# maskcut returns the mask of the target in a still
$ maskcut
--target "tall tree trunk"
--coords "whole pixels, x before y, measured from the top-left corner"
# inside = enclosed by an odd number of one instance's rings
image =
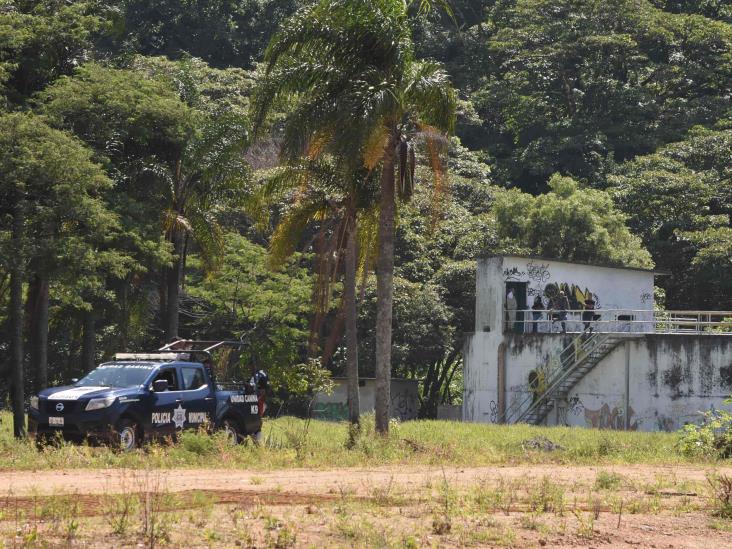
[[[10,338],[10,367],[12,382],[12,399],[14,436],[18,438],[24,437],[26,432],[25,424],[24,395],[23,350],[23,297],[24,251],[23,247],[24,233],[24,204],[21,197],[15,205],[13,215],[12,230],[13,250],[14,256],[10,262],[10,308],[9,312]]]
[[[349,414],[349,421],[356,426],[360,423],[360,406],[358,360],[357,314],[356,297],[356,264],[357,260],[356,247],[356,217],[352,213],[348,230],[345,265],[344,297],[346,330],[347,360],[346,366],[347,374],[347,391]]]
[[[28,293],[32,295],[33,301],[31,305],[31,335],[29,339],[31,346],[30,350],[31,370],[34,374],[36,390],[40,390],[48,386],[48,351],[49,307],[49,280],[47,274],[37,274],[33,282],[34,291]]]
[[[380,185],[381,189],[379,226],[379,244],[377,264],[377,299],[375,361],[376,390],[375,399],[375,420],[377,433],[388,434],[390,407],[391,355],[394,253],[395,183],[395,153],[396,139],[393,134],[386,146]]]
[[[169,268],[164,267],[160,269],[158,289],[159,295],[159,326],[164,336],[166,329],[168,307],[167,306],[167,285]]]
[[[95,368],[95,346],[96,341],[95,324],[96,315],[93,309],[83,313],[83,330],[82,341],[81,364],[84,373],[91,371]]]
[[[182,238],[177,232],[173,234],[173,251],[174,255],[173,264],[167,271],[167,307],[165,325],[165,341],[169,342],[178,336],[179,316],[179,303],[180,281],[182,261]]]

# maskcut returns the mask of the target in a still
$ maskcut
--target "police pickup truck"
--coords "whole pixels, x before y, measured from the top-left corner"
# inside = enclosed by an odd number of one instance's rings
[[[198,362],[180,359],[182,353],[117,354],[114,361],[103,363],[72,385],[46,389],[30,398],[29,431],[38,443],[60,436],[67,440],[89,440],[110,443],[126,451],[136,448],[145,440],[173,437],[182,429],[219,429],[226,432],[232,443],[238,443],[248,435],[256,438],[261,430],[262,423],[258,401],[257,387],[252,382],[238,385],[238,390],[220,390],[215,381],[209,361]]]

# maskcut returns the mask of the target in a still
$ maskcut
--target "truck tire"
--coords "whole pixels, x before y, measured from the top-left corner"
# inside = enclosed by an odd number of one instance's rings
[[[236,421],[229,419],[225,419],[222,424],[222,429],[226,436],[232,445],[238,445],[244,440],[244,436],[241,430]]]
[[[124,452],[128,452],[140,447],[141,440],[139,428],[135,422],[129,419],[120,420],[116,429],[116,437],[115,442],[120,450]]]

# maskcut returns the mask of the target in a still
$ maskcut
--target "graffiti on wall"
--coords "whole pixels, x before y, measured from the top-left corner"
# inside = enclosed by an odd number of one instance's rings
[[[503,274],[505,281],[520,281],[525,278],[527,273],[522,271],[515,267],[509,269],[504,269]]]
[[[548,264],[535,264],[532,259],[527,265],[527,274],[529,279],[538,283],[543,284],[547,282],[551,277]]]
[[[490,416],[490,422],[493,423],[497,423],[498,421],[498,408],[497,403],[493,400],[491,400],[489,406]]]
[[[583,290],[575,284],[571,284],[564,282],[559,283],[550,283],[545,286],[544,291],[544,295],[550,303],[558,298],[560,291],[564,292],[569,302],[570,309],[576,310],[583,309],[588,299],[594,299],[595,303],[595,308],[601,308],[598,295],[587,288]]]
[[[660,413],[656,420],[656,429],[660,431],[671,432],[675,430],[675,420]]]
[[[571,415],[575,416],[579,416],[584,410],[584,406],[579,396],[575,395],[568,400],[568,411]]]
[[[330,402],[326,403],[317,403],[313,409],[313,417],[317,419],[332,421],[337,421],[346,420],[348,417],[348,407],[346,403],[342,402]]]
[[[417,416],[416,401],[413,394],[405,390],[393,393],[391,397],[391,413],[392,417],[396,417],[402,420],[406,420],[415,419]]]
[[[621,407],[616,406],[612,408],[605,402],[599,410],[592,410],[585,407],[584,411],[586,424],[590,427],[601,429],[623,430],[625,427],[624,413]],[[629,430],[636,431],[640,425],[637,420],[629,424]],[[629,406],[629,417],[632,419],[636,412]]]

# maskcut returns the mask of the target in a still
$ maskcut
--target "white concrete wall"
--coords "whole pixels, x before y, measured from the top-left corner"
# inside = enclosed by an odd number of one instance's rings
[[[464,421],[485,422],[496,422],[498,415],[498,393],[497,389],[498,369],[498,348],[503,339],[503,335],[499,332],[478,332],[467,336],[463,350],[464,364],[463,376],[464,380],[463,407],[463,417]]]
[[[647,314],[635,314],[635,320],[652,319],[654,282],[654,274],[648,271],[577,264],[549,260],[511,256],[503,256],[479,260],[477,265],[476,322],[475,332],[485,331],[485,326],[492,323],[498,297],[503,301],[506,291],[505,282],[521,282],[527,284],[526,306],[530,309],[535,296],[540,294],[547,309],[551,307],[547,295],[547,286],[563,287],[569,290],[568,298],[572,301],[575,289],[585,294],[592,293],[598,309],[620,309],[649,311]],[[568,331],[580,331],[582,326],[578,317],[577,322],[568,323]],[[654,324],[633,325],[634,331],[649,331]],[[548,321],[539,325],[540,331],[547,332],[551,329]]]
[[[571,337],[558,334],[504,334],[505,281],[527,282],[527,303],[529,307],[536,293],[543,294],[548,284],[575,286],[582,292],[592,292],[598,309],[653,310],[653,272],[592,266],[510,256],[478,260],[476,282],[476,333],[467,335],[464,347],[464,389],[463,416],[466,421],[495,422],[499,420],[498,369],[498,352],[501,344],[505,343],[505,404],[509,410],[513,402],[528,397],[528,375],[531,370],[545,364],[571,341]],[[732,336],[635,334],[629,342],[630,354],[629,427],[640,430],[672,430],[700,418],[698,411],[731,407],[722,403],[732,392]],[[625,421],[624,415],[626,350],[623,343],[609,354],[571,391],[567,402],[558,404],[548,417],[548,423],[607,428],[623,428]],[[639,325],[637,329],[649,330],[652,326]]]
[[[559,404],[549,415],[546,423],[603,428],[624,428],[624,415],[626,344],[630,346],[630,428],[634,430],[675,430],[687,423],[699,421],[699,411],[724,408],[732,410],[724,401],[732,392],[732,336],[650,334],[631,337],[617,347],[570,392],[568,402]],[[558,334],[528,335],[511,334],[506,336],[506,401],[508,406],[517,399],[522,400],[529,396],[528,373],[563,349],[572,338]],[[474,374],[481,366],[472,353],[465,369],[471,373],[466,379],[477,380],[480,386],[472,391],[481,397],[471,401],[470,421],[495,422],[490,412],[492,402],[497,402],[497,372],[486,370],[482,376]],[[473,353],[478,349],[475,343],[482,340],[471,335]],[[483,346],[480,351],[489,355],[493,349]]]
[[[391,386],[391,417],[403,420],[416,419],[419,407],[418,390],[418,382],[414,380],[392,379]],[[320,393],[316,395],[313,407],[313,417],[332,420],[344,420],[348,418],[347,405],[347,387],[346,380],[342,378],[334,378],[335,387],[333,393],[329,395]],[[361,379],[363,384],[359,389],[360,414],[369,413],[375,410],[375,383],[373,378]]]

